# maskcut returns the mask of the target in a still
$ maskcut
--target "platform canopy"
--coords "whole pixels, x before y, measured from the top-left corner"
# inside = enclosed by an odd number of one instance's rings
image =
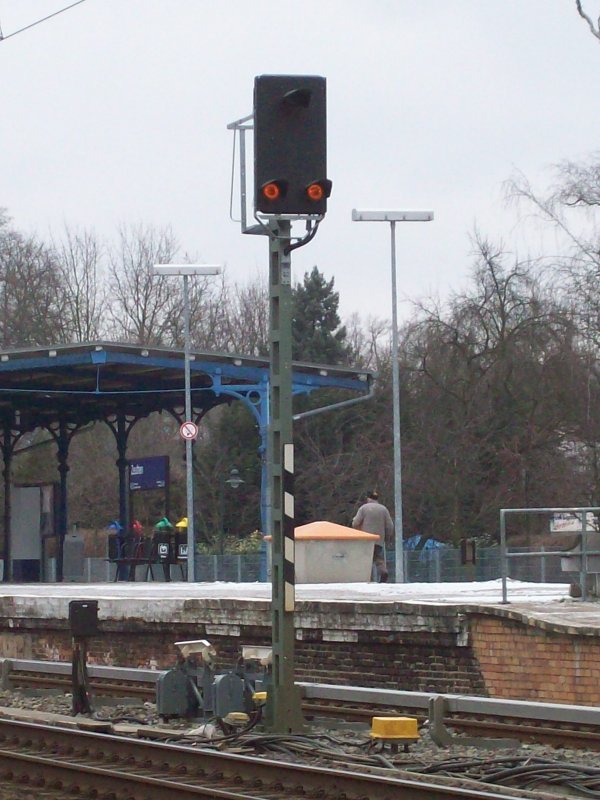
[[[126,449],[129,432],[136,422],[154,412],[168,411],[180,422],[184,421],[185,394],[184,381],[185,356],[182,350],[101,341],[71,345],[61,345],[0,351],[0,436],[5,468],[5,564],[10,561],[10,459],[21,436],[40,428],[48,430],[56,440],[61,492],[58,536],[64,538],[67,528],[66,476],[68,471],[68,451],[71,438],[83,425],[102,420],[114,431],[118,453],[120,512],[121,524],[127,525]],[[261,439],[259,449],[264,456],[269,419],[269,359],[242,355],[193,351],[190,356],[192,415],[196,423],[214,406],[240,400],[255,418]],[[374,375],[369,370],[294,362],[292,384],[293,395],[309,395],[317,390],[330,389],[345,390],[359,397],[370,394]],[[266,465],[263,457],[261,516],[266,516]]]
[[[23,433],[61,421],[78,425],[108,418],[118,413],[139,417],[163,410],[178,412],[184,404],[184,352],[168,348],[156,348],[108,342],[95,342],[82,344],[0,351],[0,416],[13,430]],[[255,407],[269,380],[269,361],[265,358],[193,351],[190,366],[193,404],[196,414],[236,397],[248,399]],[[296,363],[294,367],[294,393],[311,393],[314,389],[333,388],[367,392],[373,374],[366,370]]]

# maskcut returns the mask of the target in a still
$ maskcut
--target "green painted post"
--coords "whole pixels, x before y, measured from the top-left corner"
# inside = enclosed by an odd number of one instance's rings
[[[293,434],[292,427],[292,305],[291,260],[286,248],[290,245],[291,224],[288,220],[274,219],[269,222],[270,240],[269,300],[270,304],[270,418],[268,456],[269,482],[271,491],[272,575],[272,648],[273,666],[272,685],[269,689],[265,723],[270,730],[281,733],[296,732],[303,728],[300,690],[295,685],[294,656],[295,635],[294,622],[295,590],[294,556]]]

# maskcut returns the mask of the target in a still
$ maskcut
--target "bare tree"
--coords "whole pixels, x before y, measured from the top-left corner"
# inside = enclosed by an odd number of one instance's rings
[[[351,354],[351,363],[356,366],[374,370],[378,372],[389,362],[391,341],[391,326],[388,320],[372,317],[363,320],[355,312],[345,323],[347,338]]]
[[[195,276],[188,281],[188,292],[190,323],[190,338],[192,347],[201,351],[222,352],[231,351],[230,340],[230,318],[235,314],[229,298],[230,292],[225,270],[219,277],[207,277]],[[184,323],[182,281],[177,282],[170,299],[170,310],[162,328],[162,343],[180,348],[184,347]],[[164,281],[174,282],[174,278],[160,278]],[[182,259],[184,263],[188,260],[187,256]]]
[[[596,153],[583,162],[565,161],[558,165],[557,170],[558,186],[554,196],[557,201],[567,206],[576,207],[591,207],[600,205],[600,154]]]
[[[405,355],[403,444],[408,525],[443,540],[454,540],[494,528],[498,506],[547,504],[559,497],[567,499],[570,486],[562,448],[571,415],[567,395],[561,395],[573,354],[573,333],[569,319],[554,302],[532,264],[516,262],[510,267],[502,251],[480,238],[472,284],[466,292],[455,296],[446,307],[421,305],[402,345]]]
[[[232,306],[230,289],[225,269],[219,278],[195,278],[190,289],[190,320],[192,341],[199,350],[224,352],[232,351],[231,343],[229,317],[236,312]]]
[[[64,287],[55,257],[51,250],[32,236],[27,237],[9,227],[6,221],[0,227],[0,341],[3,347],[45,344],[68,341],[68,331],[65,325]]]
[[[65,226],[64,234],[60,240],[52,244],[63,281],[65,326],[72,341],[85,342],[101,339],[106,330],[105,316],[107,307],[106,286],[103,268],[103,249],[96,237],[91,231],[77,231]]]
[[[184,342],[184,326],[182,281],[172,277],[154,275],[153,268],[154,264],[171,262],[178,257],[184,264],[190,260],[187,255],[179,256],[179,246],[170,228],[158,229],[139,225],[131,228],[122,227],[119,232],[119,243],[109,252],[111,301],[109,311],[115,338],[145,344],[182,347]],[[201,350],[224,351],[229,350],[228,325],[229,291],[225,273],[219,279],[197,276],[188,282],[190,317],[190,333],[192,346]]]
[[[560,293],[564,304],[570,308],[582,337],[600,349],[600,236],[597,217],[600,204],[600,154],[594,154],[585,162],[565,161],[554,168],[554,186],[544,193],[534,190],[527,178],[519,174],[506,183],[507,198],[521,209],[532,210],[541,221],[549,225],[557,231],[560,249],[550,255],[542,255],[541,262],[552,275],[555,292]]]
[[[266,282],[257,275],[244,285],[234,284],[230,296],[230,306],[228,316],[228,338],[231,351],[250,355],[267,356],[269,348],[269,312],[268,289]]]
[[[144,344],[159,345],[168,343],[174,319],[178,318],[182,306],[180,282],[153,274],[153,264],[171,262],[178,252],[178,244],[172,231],[168,228],[158,230],[149,226],[138,225],[130,227],[122,226],[119,231],[118,244],[109,251],[109,279],[110,303],[108,311],[114,339]]]

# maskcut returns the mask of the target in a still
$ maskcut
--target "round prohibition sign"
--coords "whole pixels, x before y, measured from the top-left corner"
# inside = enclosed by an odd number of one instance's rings
[[[193,421],[187,421],[182,423],[180,427],[180,435],[182,439],[187,440],[195,440],[198,435],[198,427]]]

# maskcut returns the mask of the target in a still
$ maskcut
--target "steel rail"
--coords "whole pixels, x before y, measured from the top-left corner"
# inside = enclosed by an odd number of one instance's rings
[[[24,659],[0,658],[0,670],[3,679],[10,676],[13,671],[59,675],[71,675],[71,662],[61,661]],[[141,683],[146,682],[153,685],[166,670],[158,670],[110,666],[90,664],[86,667],[89,677],[120,680]]]
[[[333,684],[300,683],[304,699],[325,700],[338,700],[346,702],[367,703],[392,707],[428,709],[431,698],[442,696],[446,700],[448,713],[470,714],[481,714],[519,719],[592,725],[600,727],[600,708],[589,706],[542,703],[517,700],[497,699],[474,696],[419,692],[409,692],[384,689],[342,686]]]
[[[220,789],[213,786],[191,786],[178,781],[168,780],[106,768],[69,762],[61,758],[25,754],[0,749],[0,774],[5,781],[43,786],[47,783],[49,787],[80,797],[85,794],[93,797],[100,793],[113,797],[142,798],[146,800],[164,800],[168,798],[201,797],[228,800],[248,800],[249,794]]]
[[[481,737],[499,737],[504,740],[515,739],[522,743],[548,744],[555,747],[568,747],[593,751],[600,751],[600,732],[583,729],[556,727],[541,724],[526,724],[523,720],[501,721],[495,719],[453,715],[446,718],[446,723],[452,728],[458,730],[463,734],[479,737],[481,745],[485,745],[487,740]],[[303,702],[303,710],[308,719],[328,717],[337,720],[351,721],[368,723],[373,716],[389,716],[393,714],[386,705],[379,708],[342,705],[319,704]],[[417,713],[407,705],[403,712],[417,718],[419,725],[427,720],[427,714]],[[457,735],[453,740],[456,745],[467,744]]]
[[[197,797],[211,797],[226,800],[273,800],[284,797],[288,800],[302,800],[314,793],[325,800],[396,800],[400,794],[406,800],[514,800],[514,794],[467,787],[438,779],[419,780],[320,767],[175,745],[127,739],[115,736],[0,719],[0,777],[11,782],[18,782],[92,796],[105,791],[112,797],[136,800],[175,800]]]
[[[572,747],[600,750],[600,709],[588,706],[542,703],[461,695],[443,695],[433,693],[298,682],[303,697],[303,712],[308,715],[319,716],[328,715],[353,719],[366,719],[376,714],[412,713],[421,719],[430,717],[430,703],[443,697],[444,709],[443,716],[452,726],[481,736],[484,730],[494,735],[519,737],[527,741],[541,741],[553,744],[568,741]],[[165,671],[93,665],[87,670],[90,676],[92,693],[125,696],[153,696],[156,680]],[[3,689],[19,684],[68,688],[71,670],[70,663],[12,659],[0,659],[0,671]]]
[[[153,699],[156,695],[156,690],[154,686],[147,683],[136,684],[124,682],[120,683],[109,680],[96,679],[89,680],[89,687],[92,694],[145,699]],[[51,688],[71,690],[71,681],[70,677],[59,675],[55,677],[39,675],[31,673],[24,673],[14,672],[11,677],[11,682],[14,687],[38,688],[42,689]]]
[[[309,682],[297,682],[305,700],[338,700],[350,703],[362,703],[397,708],[428,709],[430,700],[435,697],[444,696],[449,713],[467,714],[471,713],[528,720],[582,724],[600,727],[600,708],[590,706],[544,703],[432,692],[415,692],[389,689],[349,686]],[[2,677],[3,688],[10,688],[11,673],[16,672],[49,675],[71,675],[71,664],[67,662],[15,659],[0,659],[0,673]],[[88,676],[93,678],[154,685],[164,670],[141,669],[96,665],[88,665]]]

